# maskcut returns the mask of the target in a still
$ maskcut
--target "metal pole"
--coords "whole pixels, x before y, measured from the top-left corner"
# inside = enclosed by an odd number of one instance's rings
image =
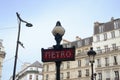
[[[56,64],[56,80],[60,80],[60,69],[61,61],[57,61],[55,62]]]
[[[63,36],[65,32],[64,28],[62,28],[61,23],[58,21],[56,24],[56,26],[53,30],[52,32],[55,37],[56,43],[56,45],[52,46],[55,48],[53,49],[59,50],[63,48],[62,44],[61,46],[60,43],[62,39],[62,35]],[[60,66],[62,61],[55,61],[56,65],[56,80],[60,80]],[[59,26],[59,27],[58,28],[58,26]]]
[[[96,80],[96,78],[97,74],[95,73],[93,74],[95,79]]]
[[[95,80],[96,80],[96,76],[95,75]]]
[[[15,56],[14,65],[13,76],[13,80],[15,80],[16,75],[15,77],[16,72],[16,68],[17,62],[18,54],[19,42],[20,44],[23,48],[24,47],[23,44],[22,45],[20,41],[19,41],[21,28],[21,22],[26,23],[26,26],[31,27],[32,27],[32,24],[25,21],[21,19],[19,14],[18,13],[17,11],[16,13],[18,20],[18,24],[19,22],[18,27],[18,34],[16,47],[16,51]]]
[[[91,76],[91,80],[93,80],[93,62],[91,62],[91,68],[92,72]]]
[[[61,39],[62,41],[62,36],[58,34],[55,36],[56,44],[54,47],[54,49],[62,49],[63,48],[61,44],[60,46]],[[60,80],[60,71],[61,61],[57,61],[55,62],[56,64],[56,80]]]
[[[16,69],[17,61],[18,53],[19,41],[20,35],[21,25],[21,21],[19,21],[19,23],[18,34],[17,41],[16,50],[14,63],[14,65],[13,76],[13,80],[15,80]]]

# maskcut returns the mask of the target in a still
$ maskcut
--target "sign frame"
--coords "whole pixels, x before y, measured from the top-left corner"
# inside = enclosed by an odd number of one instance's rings
[[[51,49],[46,49],[42,48],[41,50],[42,56],[42,61],[45,62],[50,62],[63,61],[74,61],[75,59],[75,47],[74,46],[70,48],[68,48],[54,49],[55,48]],[[48,52],[49,54],[48,53],[49,57],[52,56],[54,57],[58,55],[59,57],[52,59],[54,58],[48,59],[45,58],[45,57]],[[63,56],[63,53],[65,55],[64,58],[63,58],[59,56]],[[62,53],[62,54],[61,55],[61,53]],[[47,55],[47,57],[48,57],[48,56]]]

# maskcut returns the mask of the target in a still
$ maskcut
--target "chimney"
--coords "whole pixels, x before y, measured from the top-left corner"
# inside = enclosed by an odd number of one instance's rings
[[[64,45],[64,43],[69,43],[71,42],[65,39],[62,40]]]
[[[82,39],[78,36],[76,36],[76,41],[79,40],[80,40]]]
[[[114,17],[111,17],[111,21],[114,21]]]
[[[94,22],[94,26],[97,27],[95,26],[99,26],[100,23],[98,22]]]

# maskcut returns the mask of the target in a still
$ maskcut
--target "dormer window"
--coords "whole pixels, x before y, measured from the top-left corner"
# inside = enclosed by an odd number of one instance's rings
[[[115,32],[113,30],[111,33],[111,37],[114,38],[115,38]]]
[[[119,20],[115,20],[117,21],[114,21],[114,29],[118,29],[120,26],[120,21]]]
[[[78,47],[81,47],[82,45],[82,41],[78,41],[77,43]]]
[[[107,40],[107,33],[104,33],[104,40]]]
[[[85,39],[85,45],[89,45],[89,39]]]
[[[67,46],[67,48],[71,47],[71,43],[68,43]]]
[[[97,42],[100,41],[100,36],[98,35],[97,34],[96,39]]]
[[[99,27],[99,33],[102,33],[103,31],[103,27],[105,26],[101,25]]]

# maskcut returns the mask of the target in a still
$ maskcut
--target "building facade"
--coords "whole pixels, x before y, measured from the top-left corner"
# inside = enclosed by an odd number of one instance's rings
[[[65,61],[63,63],[62,61],[60,74],[61,80],[90,80],[91,78],[91,66],[89,62],[89,58],[87,54],[87,53],[90,49],[90,47],[93,47],[93,50],[96,51],[95,62],[93,68],[94,66],[94,79],[97,80],[120,80],[120,44],[120,19],[117,19],[111,18],[111,20],[107,22],[103,23],[97,22],[94,23],[94,29],[93,36],[91,37],[86,38],[82,39],[78,37],[77,37],[76,41],[71,42],[66,40],[63,40],[67,42],[63,43],[63,47],[70,47],[75,46],[76,50],[75,57],[75,61]],[[54,62],[46,62],[44,63],[43,64],[43,80],[55,80],[56,78],[56,67]]]
[[[92,45],[93,38],[91,37],[87,37],[89,38],[80,39],[80,38],[73,42],[70,42],[66,40],[63,41],[66,41],[63,45],[64,48],[69,48],[73,46],[75,46],[76,50],[74,51],[76,52],[75,55],[75,61],[63,61],[61,65],[61,70],[60,74],[61,80],[86,80],[90,79],[91,70],[90,70],[91,68],[89,63],[89,59],[87,55],[87,51],[89,50]],[[43,80],[56,80],[56,67],[54,62],[45,62],[43,65]]]
[[[120,80],[119,76],[120,74],[120,58],[119,60],[120,56],[120,19],[118,19],[110,18],[112,19],[108,22],[104,23],[95,22],[94,27],[93,43],[93,45],[92,45],[94,49],[95,51],[96,49],[97,54],[95,63],[96,65],[95,69],[97,74],[96,78],[98,79],[96,80]]]
[[[5,52],[3,44],[2,45],[3,40],[1,38],[0,40],[0,80],[1,80],[2,74],[2,67],[4,66],[2,66],[4,58],[5,58]]]
[[[42,80],[42,68],[43,68],[42,64],[37,61],[36,62],[32,63],[34,64],[26,63],[22,66],[22,70],[16,74],[16,76],[15,80]],[[12,77],[9,79],[12,80]]]

